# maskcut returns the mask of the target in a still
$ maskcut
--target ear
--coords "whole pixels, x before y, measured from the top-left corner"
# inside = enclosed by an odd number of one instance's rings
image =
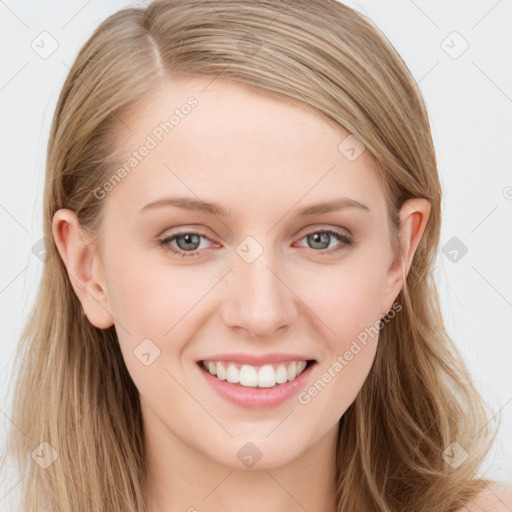
[[[60,255],[65,265],[72,286],[90,323],[101,330],[113,326],[113,317],[109,311],[107,289],[104,282],[101,263],[99,256],[95,254],[93,246],[87,240],[86,234],[82,229],[75,212],[68,209],[60,209],[54,215],[52,222],[52,231]]]
[[[429,201],[423,198],[413,198],[404,202],[401,208],[399,218],[399,229],[400,251],[398,255],[393,257],[386,279],[386,291],[381,311],[385,314],[389,310],[400,291],[408,274],[417,248],[426,228],[431,209],[431,205]]]

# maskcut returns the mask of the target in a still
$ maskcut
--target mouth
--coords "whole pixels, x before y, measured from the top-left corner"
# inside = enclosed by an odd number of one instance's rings
[[[277,363],[260,365],[259,366],[226,361],[201,360],[196,363],[202,371],[220,381],[224,381],[237,387],[244,388],[277,388],[294,381],[301,375],[309,370],[317,361],[313,359],[308,360],[294,360],[282,361]]]

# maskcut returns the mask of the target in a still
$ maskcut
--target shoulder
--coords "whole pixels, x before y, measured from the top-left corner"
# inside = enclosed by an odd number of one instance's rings
[[[483,490],[469,502],[456,512],[508,512],[512,511],[512,483],[508,483],[496,482]]]

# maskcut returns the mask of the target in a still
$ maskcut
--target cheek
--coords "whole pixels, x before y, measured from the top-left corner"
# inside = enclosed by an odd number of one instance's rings
[[[109,306],[114,319],[116,331],[126,365],[138,387],[144,387],[144,382],[159,369],[163,370],[169,362],[169,351],[172,359],[176,359],[185,343],[175,343],[179,339],[186,340],[190,336],[189,327],[199,309],[195,307],[211,286],[201,273],[182,267],[173,269],[167,266],[148,265],[142,257],[125,255],[110,262],[108,269],[108,282]],[[144,357],[152,362],[146,368]]]
[[[327,279],[310,281],[308,295],[308,306],[321,320],[318,324],[322,334],[317,333],[317,339],[324,345],[321,354],[322,360],[317,370],[316,378],[310,388],[306,389],[298,395],[299,403],[305,405],[308,412],[315,411],[313,415],[330,419],[333,423],[339,419],[353,402],[360,391],[372,367],[378,342],[381,297],[383,286],[383,270],[377,265],[370,267],[360,261],[356,264],[337,267]]]
[[[385,270],[382,261],[374,257],[365,257],[361,254],[342,263],[338,266],[327,267],[310,278],[303,275],[303,283],[307,283],[306,288],[302,284],[307,305],[314,312],[327,328],[326,332],[334,344],[338,344],[342,347],[351,339],[355,337],[366,328],[375,325],[380,319],[380,308],[385,287]]]
[[[386,269],[386,261],[376,247],[368,247],[368,251],[361,251],[352,258],[348,258],[337,266],[325,267],[322,273],[317,273],[315,280],[304,276],[304,293],[308,298],[307,305],[321,320],[317,323],[322,334],[317,338],[323,345],[321,365],[318,369],[317,379],[312,388],[299,397],[299,403],[309,403],[316,395],[323,397],[317,401],[318,414],[331,415],[335,421],[350,406],[363,385],[371,369],[377,348],[381,313],[380,308],[385,287]]]
[[[128,331],[137,335],[148,336],[152,334],[161,337],[200,300],[207,290],[208,280],[204,280],[204,275],[190,267],[174,267],[163,265],[148,265],[148,260],[141,256],[131,258],[117,259],[111,266],[109,274],[109,302],[113,316],[120,323],[126,326]]]

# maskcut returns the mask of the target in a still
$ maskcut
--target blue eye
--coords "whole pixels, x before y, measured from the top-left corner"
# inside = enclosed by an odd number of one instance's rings
[[[165,250],[185,257],[193,256],[200,253],[199,248],[201,239],[211,240],[205,234],[197,232],[180,232],[169,236],[159,241],[159,245]],[[330,254],[337,252],[353,245],[353,240],[348,236],[340,232],[332,230],[319,230],[308,233],[298,240],[306,239],[314,245],[317,244],[316,248],[321,250],[315,252]],[[325,249],[330,245],[330,242],[333,238],[342,243],[338,247],[326,251]],[[176,240],[177,247],[170,244]],[[322,246],[327,243],[327,247]],[[314,249],[316,247],[309,247]]]

